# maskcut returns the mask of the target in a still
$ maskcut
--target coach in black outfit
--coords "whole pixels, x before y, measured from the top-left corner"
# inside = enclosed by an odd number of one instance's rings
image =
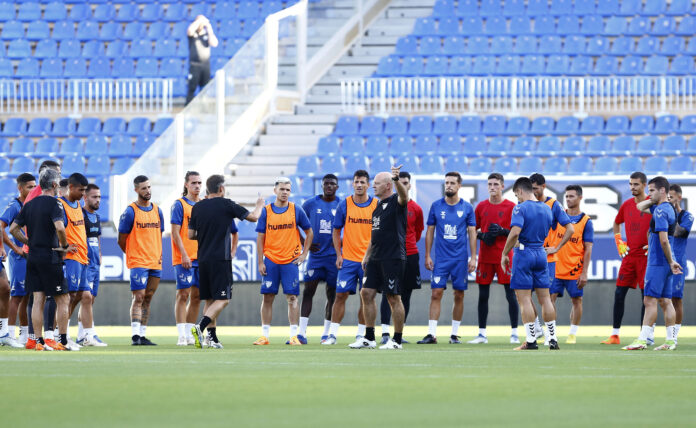
[[[64,210],[56,197],[60,179],[60,173],[48,167],[40,175],[39,182],[43,193],[28,202],[22,209],[11,225],[9,231],[18,240],[32,249],[27,256],[26,282],[34,297],[34,303],[32,311],[32,322],[37,342],[44,346],[42,331],[44,305],[47,296],[53,296],[56,302],[58,326],[62,345],[71,350],[67,345],[68,301],[68,291],[63,272],[63,252],[75,252],[74,246],[68,244],[64,224]],[[21,231],[21,227],[26,227],[27,237]]]
[[[198,87],[204,87],[209,81],[211,76],[210,67],[211,47],[218,47],[218,40],[215,35],[208,19],[202,15],[198,15],[194,21],[189,26],[187,30],[188,43],[189,47],[189,69],[187,85],[188,87],[186,101],[186,105],[193,99],[195,92]]]
[[[201,348],[203,339],[202,332],[213,322],[228,303],[231,296],[232,280],[233,282],[230,250],[231,246],[229,229],[232,222],[235,218],[252,222],[256,222],[259,218],[264,205],[264,199],[260,197],[257,201],[255,209],[251,213],[243,207],[225,197],[224,177],[220,175],[212,175],[206,180],[207,198],[197,203],[193,207],[188,228],[188,239],[198,240],[199,291],[201,300],[205,300],[204,314],[200,322],[192,327],[192,331],[195,341],[196,347]],[[215,331],[209,328],[210,335],[214,343],[219,343]]]
[[[365,281],[361,292],[366,328],[366,334],[361,347],[372,348],[376,346],[374,331],[376,316],[375,296],[377,292],[386,293],[391,310],[394,327],[394,337],[379,349],[401,349],[405,312],[400,296],[404,278],[406,258],[405,237],[406,239],[408,193],[405,186],[399,181],[400,167],[392,167],[391,174],[384,172],[377,174],[373,182],[374,194],[380,200],[372,216],[372,227],[371,240],[362,263],[365,274]],[[392,193],[395,186],[398,193]]]

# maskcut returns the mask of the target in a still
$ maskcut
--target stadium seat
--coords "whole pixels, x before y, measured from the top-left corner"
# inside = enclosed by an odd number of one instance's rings
[[[360,169],[366,170],[368,168],[367,163],[367,157],[363,154],[354,154],[348,155],[345,159],[345,170],[348,172],[352,172],[356,171]],[[350,187],[347,188],[350,189]]]
[[[671,0],[668,8],[665,12],[666,15],[684,15],[688,14],[691,8],[692,0]]]
[[[661,156],[653,156],[646,159],[644,165],[644,169],[645,173],[650,174],[655,174],[668,173],[669,169],[667,159]]]
[[[15,7],[13,2],[6,2],[4,1],[0,3],[0,22],[5,22],[15,20],[16,16],[15,11]]]
[[[521,75],[536,75],[543,74],[545,70],[545,58],[540,55],[525,55],[522,61],[522,64],[520,72]]]
[[[457,154],[455,155],[445,157],[445,169],[448,171],[457,171],[461,173],[465,173],[468,172],[468,159],[462,155]]]
[[[75,58],[81,56],[81,42],[77,39],[65,39],[60,42],[58,53],[59,58]]]
[[[234,2],[230,1],[224,1],[222,2],[216,3],[214,14],[214,18],[218,20],[223,20],[237,17],[236,16],[236,6]],[[156,14],[155,18],[160,15]]]
[[[660,50],[660,54],[664,55],[673,56],[681,54],[685,50],[686,46],[685,40],[683,37],[671,36],[664,39]]]
[[[393,161],[391,156],[384,154],[374,156],[370,160],[370,171],[389,171],[393,165]]]
[[[140,59],[151,59],[146,57],[152,56],[152,42],[148,39],[141,39],[137,40],[133,40],[130,45],[129,56]]]
[[[422,71],[421,75],[426,76],[437,76],[446,75],[448,70],[448,65],[446,57],[436,56],[429,56]]]
[[[686,152],[686,142],[685,138],[681,135],[672,135],[665,138],[663,142],[663,146],[660,152],[662,155],[669,156],[677,156],[682,154]]]
[[[636,75],[640,74],[643,67],[643,62],[641,58],[637,56],[627,56],[622,59],[617,74],[622,75]]]
[[[652,27],[651,34],[655,36],[667,36],[671,34],[675,31],[676,27],[675,20],[671,17],[667,17],[663,16],[655,19]]]
[[[10,172],[12,174],[18,175],[24,173],[34,173],[35,169],[35,162],[33,158],[27,157],[18,157],[12,162],[12,166]]]
[[[482,126],[481,118],[478,116],[468,115],[461,118],[458,125],[457,132],[462,135],[475,134],[481,132],[481,124]]]
[[[619,16],[613,16],[606,20],[604,28],[603,34],[607,36],[619,36],[623,35],[626,31],[627,27],[627,22],[626,18]]]
[[[131,21],[126,24],[122,35],[125,40],[136,41],[143,41],[142,38],[145,37],[147,29],[143,23],[138,21]]]
[[[604,121],[603,117],[599,116],[589,116],[581,122],[580,127],[578,134],[583,135],[591,135],[601,133],[604,131]]]
[[[607,39],[601,36],[596,36],[588,39],[587,41],[585,54],[595,56],[600,56],[606,54],[609,47],[609,43]]]
[[[694,58],[691,56],[683,56],[679,55],[674,57],[672,59],[668,73],[672,75],[686,75],[694,73]]]
[[[490,158],[483,157],[479,157],[471,160],[469,167],[469,173],[474,174],[489,174],[492,169],[492,163]]]
[[[632,54],[635,50],[635,40],[631,37],[626,37],[622,36],[614,39],[608,52],[612,55],[622,56]]]
[[[436,153],[438,148],[438,144],[437,137],[433,135],[419,135],[416,139],[415,145],[413,150],[415,154],[422,155],[430,155]]]
[[[138,18],[139,12],[139,6],[135,3],[127,3],[121,5],[118,10],[114,19],[117,22],[124,22],[133,23]]]
[[[37,2],[32,2],[20,2],[18,6],[17,15],[17,20],[26,22],[33,21],[41,19],[41,5]]]
[[[470,134],[465,137],[463,146],[462,151],[467,155],[475,155],[480,156],[487,151],[487,144],[485,135],[481,134]]]
[[[491,75],[494,74],[496,64],[495,57],[481,56],[476,56],[474,59],[473,67],[470,74],[477,76]]]
[[[536,36],[517,36],[515,39],[513,53],[518,54],[525,54],[525,55],[537,53],[538,42]]]
[[[593,167],[592,158],[585,156],[577,156],[572,158],[571,157],[568,167],[568,174],[587,174],[593,171]]]
[[[411,136],[407,135],[401,135],[392,137],[389,147],[389,153],[394,156],[411,153],[413,150],[413,142]]]
[[[408,119],[404,116],[390,116],[385,120],[384,134],[389,135],[393,135],[406,134],[408,127]]]
[[[95,37],[95,35],[100,34],[99,22],[94,21],[85,20],[78,22],[75,37],[79,40],[84,41],[88,41],[96,39],[105,40],[101,37]]]
[[[123,57],[127,53],[128,45],[123,41],[119,40],[115,40],[107,44],[106,50],[105,54],[107,58],[111,58],[115,59]]]
[[[530,121],[528,117],[522,116],[516,116],[518,117],[513,117],[508,120],[505,132],[506,135],[521,135],[526,134],[529,129]]]
[[[60,18],[63,19],[68,19],[72,21],[80,23],[84,21],[92,19],[92,12],[91,5],[86,3],[77,3],[72,5],[70,9],[69,14],[66,18]]]
[[[122,27],[119,23],[113,22],[106,22],[102,24],[99,34],[100,40],[107,41],[112,41],[116,40],[122,36]]]
[[[531,127],[528,133],[531,135],[545,135],[550,134],[554,131],[554,127],[555,123],[552,117],[538,117],[532,121]]]
[[[32,139],[27,137],[22,137],[14,139],[10,153],[5,156],[12,157],[16,157],[25,156],[29,155],[33,153],[35,149],[34,143]]]
[[[402,170],[414,174],[420,174],[420,166],[418,160],[418,156],[411,154],[403,154],[403,155],[395,157],[393,161],[395,165],[402,165]]]
[[[343,116],[338,119],[333,134],[338,136],[353,135],[358,134],[359,122],[358,117],[354,116]]]
[[[56,119],[51,130],[49,131],[49,135],[53,137],[66,137],[70,136],[74,134],[76,130],[76,123],[75,119],[67,117],[62,117]]]
[[[449,0],[437,0],[434,5],[433,8],[432,16],[437,17],[442,17],[455,16],[455,10],[453,2]]]
[[[139,135],[143,133],[149,133],[150,131],[151,123],[149,119],[142,117],[136,117],[129,120],[128,125],[127,124],[126,134],[130,136],[135,136]]]
[[[682,17],[680,22],[675,32],[676,35],[689,36],[693,35],[696,30],[696,18],[693,16],[687,15]]]
[[[571,116],[562,117],[557,121],[555,129],[552,133],[556,135],[573,135],[578,132],[580,120],[575,117]]]
[[[388,138],[384,135],[374,135],[368,137],[365,144],[365,152],[369,155],[376,155],[381,154],[388,153],[389,149],[389,142]]]
[[[456,117],[448,115],[446,116],[438,116],[434,118],[433,124],[433,128],[432,132],[437,135],[456,133],[458,124]]]
[[[661,135],[666,135],[671,134],[677,132],[679,121],[676,115],[662,115],[664,116],[659,116],[655,122],[653,133]]]
[[[3,157],[5,154],[10,152],[10,143],[8,139],[4,138],[0,138],[0,153],[1,153]]]
[[[425,134],[430,134],[432,131],[432,120],[431,116],[426,116],[423,115],[419,116],[414,116],[411,120],[409,126],[409,133],[414,135]]]
[[[547,174],[563,174],[567,172],[568,168],[568,163],[566,158],[560,157],[549,157],[544,163],[544,168],[543,172]]]
[[[443,162],[442,157],[436,155],[430,154],[431,155],[426,155],[421,158],[420,167],[420,172],[423,174],[440,174],[444,173],[444,166]]]
[[[543,16],[548,15],[549,11],[548,10],[549,3],[548,0],[529,0],[527,3],[527,14],[531,16]]]
[[[487,151],[484,155],[491,157],[498,157],[507,155],[511,148],[511,142],[509,137],[498,136],[491,139],[489,143]]]
[[[45,39],[38,42],[35,49],[34,53],[34,57],[42,59],[47,58],[56,57],[58,53],[57,41],[49,39]]]
[[[628,174],[632,173],[636,171],[643,171],[643,166],[640,158],[629,156],[627,156],[620,159],[618,167],[616,171],[620,174]]]
[[[682,118],[679,126],[678,133],[683,134],[696,134],[696,115],[687,115]]]
[[[580,55],[585,53],[587,45],[586,38],[583,36],[579,36],[575,35],[566,37],[563,44],[563,48],[562,53],[568,55]]]
[[[495,163],[495,171],[504,174],[512,173],[516,173],[518,169],[517,162],[515,158],[509,157],[502,157],[497,159]]]
[[[134,145],[133,152],[133,156],[137,157],[142,155],[152,144],[155,140],[154,136],[146,134],[142,134],[137,137]]]
[[[504,55],[499,58],[498,64],[494,74],[501,75],[517,75],[520,70],[521,61],[519,56],[515,55]]]
[[[497,55],[505,55],[511,53],[513,50],[513,41],[512,37],[506,36],[497,36],[492,39],[490,47],[490,53]]]
[[[20,21],[12,20],[3,23],[2,31],[0,34],[0,38],[4,40],[19,39],[23,38],[25,34],[24,25]]]
[[[158,118],[153,125],[152,133],[156,136],[158,136],[162,134],[173,122],[173,118]]]
[[[669,59],[665,56],[661,56],[655,55],[647,58],[642,74],[647,75],[663,76],[663,75],[667,74],[669,66]]]
[[[1,135],[4,137],[16,137],[25,136],[27,129],[27,123],[26,119],[22,118],[13,117],[8,119],[4,124]]]
[[[108,152],[109,157],[114,158],[127,156],[131,156],[133,145],[131,139],[131,137],[121,133],[119,133],[112,136],[111,141],[109,145]]]
[[[545,55],[557,54],[562,51],[562,38],[557,35],[545,35],[540,38],[537,53]]]
[[[113,60],[112,76],[119,78],[128,78],[135,77],[135,65],[133,60],[129,58],[118,58]],[[151,65],[151,62],[148,64]]]
[[[126,129],[126,123],[125,119],[118,117],[109,117],[103,124],[101,133],[102,133],[108,136],[112,136],[117,133],[124,133]]]
[[[344,173],[344,168],[343,161],[342,157],[335,155],[330,155],[321,159],[321,169],[323,173],[333,173],[337,175],[340,175]]]
[[[570,57],[567,55],[552,55],[548,58],[546,70],[546,74],[554,76],[568,74],[570,63]]]
[[[582,24],[580,30],[581,34],[593,36],[594,35],[601,34],[603,30],[604,24],[603,20],[601,16],[593,15],[584,15],[582,20]],[[586,1],[582,3],[590,3]]]
[[[597,135],[591,138],[588,142],[586,153],[591,156],[603,156],[607,154],[611,149],[611,140],[606,136]]]
[[[536,151],[537,153],[550,156],[554,156],[560,152],[562,146],[560,141],[558,137],[552,136],[547,136],[539,139],[538,145]]]
[[[650,19],[646,17],[633,17],[630,22],[624,34],[631,36],[641,36],[650,33],[651,23]]]
[[[464,54],[466,53],[466,42],[462,37],[458,36],[449,36],[444,38],[442,53],[446,55],[452,56]],[[398,42],[397,44],[397,50],[398,48]],[[405,54],[411,54],[410,53]]]
[[[595,162],[594,169],[594,174],[600,174],[604,175],[608,174],[612,174],[617,171],[618,167],[618,162],[616,157],[605,157],[607,156],[598,158]]]
[[[51,123],[50,119],[46,118],[35,118],[30,121],[25,135],[31,137],[43,137],[49,134],[51,130]]]
[[[48,38],[50,34],[50,30],[48,22],[40,20],[38,21],[34,21],[29,23],[27,27],[26,36],[27,40],[36,41]]]
[[[58,140],[52,137],[45,137],[38,140],[34,153],[34,156],[42,157],[45,156],[53,156],[58,153],[59,149],[59,145]]]
[[[100,41],[96,40],[89,40],[83,45],[82,50],[82,57],[92,60],[99,57],[103,57],[105,54],[105,48],[104,44]]]
[[[657,37],[645,36],[638,40],[638,43],[636,44],[634,53],[638,55],[644,56],[648,56],[652,55],[659,50],[660,41]]]
[[[303,156],[298,159],[297,168],[296,174],[300,176],[312,176],[320,173],[319,166],[319,160],[317,156],[313,155]]]
[[[40,73],[39,71],[40,67],[40,63],[36,59],[32,58],[23,58],[18,64],[17,69],[15,73],[15,77],[20,78],[34,79],[38,78]]]
[[[9,79],[14,78],[14,67],[11,60],[7,58],[0,58],[0,78]]]
[[[73,154],[70,155],[66,156],[63,160],[61,168],[65,173],[73,173],[75,172],[85,174],[85,165],[86,161],[84,156]]]
[[[157,59],[145,57],[140,57],[135,65],[135,77],[146,78],[152,78],[157,77],[159,72]]]
[[[515,16],[510,19],[510,24],[509,33],[519,35],[528,34],[532,34],[532,21],[526,16]]]
[[[669,167],[669,172],[673,174],[678,173],[687,174],[693,172],[693,163],[690,156],[680,156],[678,157],[674,157],[671,161]]]
[[[418,38],[413,35],[407,35],[409,36],[402,37],[398,39],[396,45],[395,49],[395,53],[399,55],[413,55],[419,53]]]
[[[15,59],[27,58],[31,56],[31,45],[27,40],[23,39],[18,39],[10,42],[8,48],[7,53],[7,57]]]
[[[618,156],[629,155],[634,152],[636,145],[634,138],[631,136],[621,136],[615,138],[612,145],[611,155]]]
[[[486,116],[483,122],[482,132],[486,135],[497,135],[505,133],[506,121],[505,116],[499,115],[490,115]],[[462,118],[462,123],[464,120]],[[460,126],[461,128],[461,121]]]
[[[563,143],[562,148],[560,154],[564,156],[575,157],[582,155],[586,149],[586,145],[585,141],[583,137],[577,136],[572,136],[565,139]]]
[[[536,142],[533,137],[526,136],[516,137],[509,150],[509,154],[515,156],[526,157],[531,155],[535,150]]]
[[[467,75],[471,73],[472,65],[471,58],[464,56],[456,56],[451,59],[450,65],[447,74],[452,76],[456,76]]]
[[[116,17],[116,10],[114,6],[110,3],[106,3],[102,4],[98,4],[94,10],[93,15],[94,19],[100,22],[106,22],[114,20]]]
[[[87,165],[85,169],[85,175],[92,176],[101,175],[105,173],[105,171],[111,171],[111,165],[110,158],[105,155],[94,155],[87,158]]]
[[[170,3],[167,7],[166,11],[162,19],[168,22],[177,22],[186,19],[188,8],[182,3],[176,2],[178,3]],[[240,14],[241,16],[241,11],[243,3],[240,3]],[[258,3],[257,6],[258,9]]]
[[[565,15],[558,18],[557,27],[557,33],[565,35],[576,34],[580,34],[580,26],[579,17],[570,15]]]
[[[445,156],[446,159],[448,155],[456,155],[462,152],[462,141],[460,135],[456,134],[450,134],[446,135],[441,135],[438,149],[438,153]]]
[[[75,135],[79,137],[87,137],[93,133],[97,133],[101,132],[101,121],[97,118],[92,118],[88,117],[80,120]]]
[[[519,173],[527,175],[536,172],[542,171],[543,167],[541,158],[534,156],[536,157],[525,157],[520,160],[518,168]]]
[[[404,76],[418,76],[423,74],[424,67],[423,58],[420,56],[407,56],[402,59],[401,69],[397,75]]]
[[[643,115],[639,115],[632,119],[630,127],[627,132],[631,134],[647,134],[653,131],[654,121],[652,116]]]
[[[124,174],[130,168],[134,162],[134,159],[124,157],[115,159],[111,168],[111,175],[117,175]]]
[[[640,156],[647,156],[654,155],[661,150],[661,141],[658,136],[651,135],[647,135],[639,139],[636,151],[633,153]]]
[[[617,74],[618,70],[618,58],[609,56],[604,56],[597,59],[593,73],[593,74],[602,76],[607,75],[612,75]]]
[[[328,136],[319,138],[317,149],[317,155],[323,156],[331,154],[339,153],[341,145],[339,139],[335,136],[332,135]],[[353,138],[352,136],[344,138],[344,140],[348,138]]]
[[[629,121],[628,117],[624,116],[612,116],[607,119],[606,124],[604,129],[604,133],[610,135],[617,135],[627,133],[629,128]]]
[[[91,78],[107,78],[111,76],[111,67],[110,62],[108,58],[96,58],[91,60],[87,72],[87,76]]]
[[[107,138],[105,134],[91,134],[87,139],[85,145],[84,154],[89,156],[92,155],[99,155],[106,154],[108,150],[108,142]]]

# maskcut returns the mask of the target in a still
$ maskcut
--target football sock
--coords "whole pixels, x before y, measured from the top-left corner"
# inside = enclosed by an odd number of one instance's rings
[[[612,328],[612,333],[610,334],[614,335],[619,336],[620,332],[620,328]]]
[[[331,321],[329,320],[324,320],[324,324],[322,336],[328,336],[331,324]]]
[[[526,340],[529,344],[536,341],[535,330],[535,325],[534,321],[529,323],[525,323],[524,326],[526,334]]]
[[[398,333],[396,332],[394,333],[394,337],[393,339],[395,343],[401,344],[402,342],[402,333]]]
[[[28,332],[28,326],[20,326],[20,336],[25,335],[23,336],[27,336]],[[679,326],[681,326],[680,324]]]
[[[390,326],[389,324],[381,324],[381,327],[382,335],[389,334]]]
[[[192,339],[192,332],[191,334],[192,327],[195,325],[192,323],[185,323],[184,326],[184,333],[185,337],[189,338],[190,336]]]
[[[547,328],[548,334],[548,338],[549,340],[554,339],[552,340],[557,340],[555,327],[556,329],[556,322],[554,319],[553,321],[547,322],[545,323]]]
[[[366,328],[365,324],[358,324],[357,332],[356,335],[359,336],[365,336],[366,332]]]
[[[488,311],[489,309],[488,304],[490,292],[490,284],[482,285],[484,284],[479,284],[478,308],[478,324],[479,328],[485,329],[487,322]]]
[[[66,333],[69,339],[70,336],[69,334],[70,328],[70,320],[68,317]],[[58,330],[58,326],[57,325],[55,326],[56,330]],[[59,332],[58,334],[60,334]]]
[[[542,327],[538,315],[534,321],[535,331],[535,332],[544,331]]]
[[[184,337],[186,336],[185,331],[186,324],[184,323],[177,323],[176,326],[179,338],[180,337]]]
[[[33,293],[29,296],[29,300],[27,306],[27,314],[29,322],[28,323],[28,331],[30,334],[34,334],[32,319],[33,301]]]
[[[219,341],[216,334],[216,327],[208,327],[207,330],[210,335],[210,336],[215,343],[218,343]]]
[[[40,336],[37,338],[36,339],[37,343],[39,343],[43,345],[45,344],[44,338]]]
[[[519,310],[519,306],[515,294],[514,290],[510,288],[509,284],[504,284],[505,291],[506,297],[508,304],[508,310],[511,328],[518,328]]]
[[[291,324],[290,327],[290,337],[293,337],[297,336],[298,330],[298,325],[296,324]]]
[[[518,336],[518,329],[516,326],[515,328],[511,328],[511,336],[514,335],[514,336]]]
[[[56,311],[56,304],[55,299],[51,298],[47,298],[45,302],[44,311],[44,330],[53,330]]]
[[[84,330],[84,334],[86,338],[90,338],[90,339],[97,335],[94,328],[89,328]]]
[[[481,336],[487,337],[486,336],[486,328],[479,328],[479,333],[477,333]]]
[[[458,330],[461,323],[461,321],[452,320],[452,330],[451,335],[453,336],[457,336],[458,334]]]
[[[140,336],[140,326],[141,328],[140,322],[131,322],[132,335],[135,336]]]
[[[4,336],[5,334],[9,334],[9,325],[8,318],[0,318],[0,336]]]
[[[675,324],[674,328],[675,328],[674,336],[675,340],[679,337],[678,336],[681,326],[681,324]],[[20,330],[21,332],[21,329]]]
[[[204,331],[206,328],[212,321],[210,318],[204,315],[201,319],[199,323],[199,327],[201,331]]]
[[[433,335],[431,336],[436,337],[436,332],[438,321],[436,320],[429,320],[428,334]]]
[[[630,288],[628,287],[616,287],[615,294],[613,312],[613,328],[618,330],[621,326],[624,313],[626,295]],[[642,312],[641,314],[641,321],[642,319]]]
[[[335,323],[331,322],[330,324],[329,335],[337,336],[337,333],[339,329],[340,325],[340,323]]]
[[[389,324],[391,319],[391,309],[387,298],[385,293],[384,293],[381,300],[380,305],[380,324]]]
[[[262,336],[266,337],[268,338],[270,334],[270,325],[262,325]]]
[[[28,339],[35,340],[36,340],[36,337],[34,333],[30,333],[29,335],[28,333]]]
[[[367,340],[373,341],[375,340],[375,336],[374,327],[366,327],[365,332],[364,338]]]
[[[83,338],[85,334],[85,330],[83,325],[81,321],[78,321],[78,329],[77,338],[79,339]]]
[[[674,325],[670,326],[666,326],[666,339],[667,341],[676,339],[675,338],[674,331],[675,330]]]
[[[577,335],[578,325],[575,325],[571,324],[569,334],[573,335]]]
[[[638,339],[641,340],[645,341],[650,335],[651,326],[643,325]]]
[[[67,336],[67,334],[60,334],[60,343],[63,345],[67,345],[68,341]]]
[[[53,340],[54,338],[54,332],[51,328],[50,330],[46,330],[44,333],[46,339],[50,339]]]
[[[651,327],[651,333],[649,337],[650,339],[654,339],[654,332],[656,325],[656,323],[653,323]]]
[[[141,322],[140,331],[140,336],[145,338],[146,334],[147,325],[143,325]]]
[[[306,332],[308,324],[309,318],[307,317],[300,317],[299,322],[299,334],[303,336],[306,336]]]

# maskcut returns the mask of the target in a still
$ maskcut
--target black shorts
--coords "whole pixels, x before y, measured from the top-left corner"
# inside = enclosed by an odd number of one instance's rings
[[[383,292],[394,295],[400,295],[404,285],[403,283],[406,264],[404,260],[383,260],[379,261],[369,261],[365,273],[365,280],[362,288],[374,289],[381,293]]]
[[[199,278],[199,292],[201,300],[229,300],[231,296],[233,278],[232,273],[231,261],[227,260],[215,261],[202,261],[198,260]]]
[[[58,264],[46,263],[37,263],[27,259],[25,282],[30,292],[43,292],[47,296],[54,296],[64,294],[68,292],[68,287],[64,275],[62,262]]]
[[[419,255],[420,254],[416,253],[411,255],[407,255],[406,265],[405,270],[403,281],[403,286],[402,291],[409,290],[421,289],[420,263],[419,259]]]

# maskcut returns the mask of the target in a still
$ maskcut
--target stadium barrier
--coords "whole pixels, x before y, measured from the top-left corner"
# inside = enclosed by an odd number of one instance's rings
[[[571,113],[584,118],[590,110],[593,114],[643,111],[658,114],[693,110],[696,103],[696,76],[637,76],[617,77],[422,77],[341,79],[341,104],[344,112],[357,114],[372,113],[384,115],[391,113],[460,113],[501,112],[514,116],[524,112]]]
[[[76,118],[84,114],[135,114],[139,113],[170,114],[172,109],[172,92],[173,78],[144,78],[136,79],[0,79],[0,114],[66,114]]]

